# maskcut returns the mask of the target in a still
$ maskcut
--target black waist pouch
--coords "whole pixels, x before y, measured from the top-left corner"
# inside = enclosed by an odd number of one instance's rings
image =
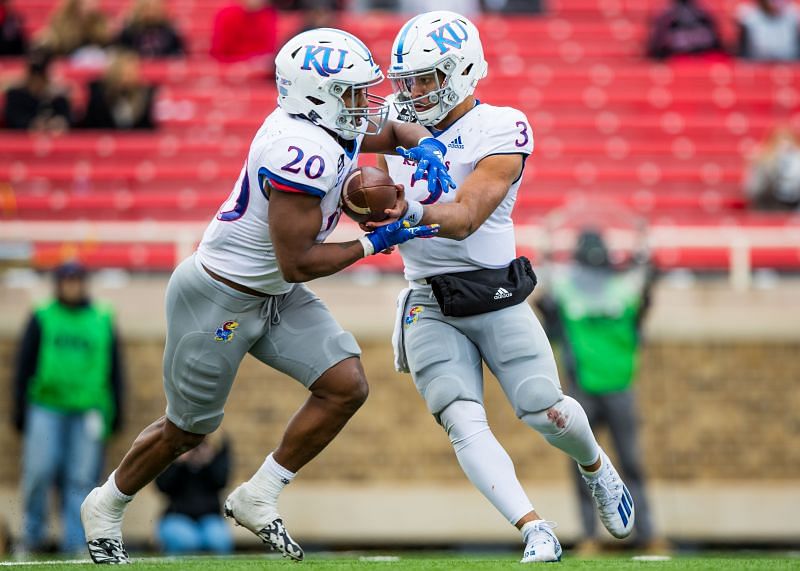
[[[530,262],[525,256],[514,259],[507,268],[476,270],[472,271],[438,275],[427,279],[444,316],[462,317],[482,314],[522,303],[534,289],[537,279]]]

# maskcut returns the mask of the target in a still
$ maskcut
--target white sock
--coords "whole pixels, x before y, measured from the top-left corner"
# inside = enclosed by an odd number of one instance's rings
[[[108,486],[109,491],[113,498],[121,502],[127,503],[131,501],[134,496],[125,494],[120,491],[116,484],[115,478],[116,470],[114,470],[109,476],[104,486]]]
[[[97,508],[109,515],[119,517],[124,511],[134,497],[123,493],[118,489],[115,480],[115,475],[116,471],[113,471],[108,478],[99,488],[97,496]]]
[[[265,460],[262,465],[248,482],[251,485],[259,492],[263,500],[269,504],[277,505],[277,499],[283,488],[293,480],[296,474],[283,467],[275,461],[272,453],[270,453]]]
[[[121,526],[125,510],[134,497],[121,493],[115,482],[115,472],[112,472],[104,483],[90,493],[89,498],[94,494],[94,500],[86,508],[86,518],[82,517],[86,539],[91,540],[104,538],[121,540]]]
[[[522,420],[541,434],[552,445],[563,451],[571,457],[580,465],[590,465],[598,460],[601,451],[590,426],[585,412],[580,404],[571,397],[565,395],[563,399],[545,411],[523,415]]]
[[[478,403],[471,401],[456,401],[448,406],[440,415],[440,422],[447,432],[453,445],[459,464],[467,477],[474,485],[510,523],[514,524],[534,509],[517,478],[512,460],[497,440],[489,428],[484,408]]]

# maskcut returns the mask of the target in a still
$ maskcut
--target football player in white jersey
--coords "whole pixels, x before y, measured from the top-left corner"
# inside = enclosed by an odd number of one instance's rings
[[[518,417],[575,460],[592,492],[604,525],[617,538],[630,534],[635,510],[629,493],[592,433],[585,413],[576,400],[562,393],[552,350],[541,326],[525,300],[536,282],[528,260],[516,257],[512,212],[527,156],[534,150],[531,126],[522,111],[507,107],[496,107],[477,100],[473,94],[479,80],[488,73],[477,28],[463,16],[449,11],[435,11],[415,16],[402,27],[393,45],[388,76],[393,83],[395,111],[401,119],[422,124],[448,149],[447,164],[458,190],[447,194],[427,189],[415,168],[426,160],[415,151],[385,158],[385,165],[395,181],[405,185],[405,203],[388,212],[395,218],[402,215],[408,223],[439,224],[438,238],[408,242],[399,246],[410,287],[400,296],[394,339],[397,369],[409,371],[430,411],[448,434],[460,465],[469,479],[511,523],[521,530],[525,546],[522,562],[559,561],[562,551],[551,522],[543,519],[534,509],[517,478],[512,461],[491,432],[483,405],[482,361],[486,363],[498,379]]]
[[[387,120],[388,106],[367,91],[384,78],[366,46],[353,35],[336,29],[315,29],[290,39],[275,57],[279,107],[267,117],[254,139],[232,192],[207,229],[197,252],[175,269],[166,291],[167,329],[163,374],[167,413],[144,430],[106,482],[88,495],[80,509],[90,555],[95,563],[129,563],[122,541],[121,526],[124,510],[135,494],[184,452],[196,446],[221,424],[224,406],[240,362],[247,353],[303,383],[311,395],[290,421],[279,444],[252,478],[235,489],[225,501],[225,514],[289,558],[303,560],[303,551],[286,530],[277,509],[278,496],[299,470],[332,440],[367,397],[368,389],[355,339],[336,322],[326,307],[302,282],[335,273],[362,258],[417,237],[433,236],[436,226],[411,227],[398,221],[350,242],[329,244],[323,242],[339,221],[342,182],[356,165],[359,151],[386,153],[403,146],[421,158],[420,171],[427,170],[433,193],[453,186],[441,159],[446,149],[421,126]]]

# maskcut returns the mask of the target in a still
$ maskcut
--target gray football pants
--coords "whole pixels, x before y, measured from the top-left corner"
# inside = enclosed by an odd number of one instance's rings
[[[164,387],[167,399],[167,418],[181,429],[198,434],[207,434],[214,431],[222,421],[225,405],[240,363],[246,353],[295,379],[308,388],[328,369],[347,358],[360,355],[360,350],[352,334],[343,330],[322,301],[303,284],[295,284],[289,292],[281,295],[261,297],[240,292],[211,278],[202,268],[194,255],[178,265],[170,279],[166,293],[167,335],[163,364]],[[267,388],[252,397],[262,400],[270,398]]]
[[[563,398],[554,357],[548,340],[538,320],[526,302],[497,311],[468,317],[448,317],[443,315],[435,299],[428,288],[411,291],[402,313],[402,341],[408,365],[419,393],[423,396],[430,412],[436,416],[451,403],[457,400],[469,400],[483,404],[483,360],[496,377],[518,417],[547,409]]]

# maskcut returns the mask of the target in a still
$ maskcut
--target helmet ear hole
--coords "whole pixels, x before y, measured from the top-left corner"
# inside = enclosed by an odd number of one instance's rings
[[[464,76],[468,76],[470,73],[473,67],[473,65],[471,62],[464,70],[461,75]]]
[[[306,96],[306,99],[312,103],[314,105],[323,105],[324,101],[312,96]]]

